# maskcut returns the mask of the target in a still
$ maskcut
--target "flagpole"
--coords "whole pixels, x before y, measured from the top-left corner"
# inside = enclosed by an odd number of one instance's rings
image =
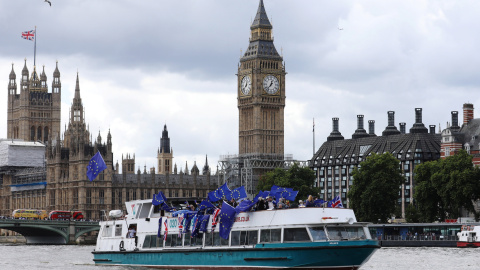
[[[313,155],[315,155],[315,128],[314,117],[313,120]]]
[[[34,68],[36,65],[36,42],[37,38],[36,27],[35,25],[34,41]]]

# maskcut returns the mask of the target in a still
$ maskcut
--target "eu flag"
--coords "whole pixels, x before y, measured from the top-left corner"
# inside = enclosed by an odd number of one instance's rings
[[[220,215],[220,224],[219,233],[222,238],[227,239],[228,239],[231,228],[233,225],[235,221],[236,212],[235,208],[234,208],[225,202],[223,202]]]
[[[240,186],[240,187],[233,190],[230,193],[227,197],[228,200],[235,199],[233,200],[238,200],[242,198],[246,198],[247,196],[244,186]]]
[[[215,208],[215,206],[211,203],[208,201],[204,200],[199,204],[198,209],[199,210],[201,211],[209,208]]]
[[[104,170],[107,168],[107,167],[99,151],[91,158],[91,159],[88,166],[87,167],[87,176],[91,182],[92,181],[97,177],[98,173],[99,174]]]
[[[159,194],[155,194],[153,195],[152,204],[156,206],[156,205],[160,205],[167,201],[166,197],[165,196],[162,191],[159,191]]]
[[[257,202],[253,202],[247,199],[248,200],[243,200],[235,209],[237,213],[243,212],[247,212],[251,210],[251,209],[256,203]]]
[[[228,197],[231,192],[227,185],[227,183],[225,183],[220,187],[218,188],[214,191],[208,193],[208,200],[212,202],[215,202],[220,200],[224,197],[228,198]]]
[[[199,227],[199,232],[207,232],[208,223],[209,221],[210,215],[204,215],[201,221],[200,228]]]

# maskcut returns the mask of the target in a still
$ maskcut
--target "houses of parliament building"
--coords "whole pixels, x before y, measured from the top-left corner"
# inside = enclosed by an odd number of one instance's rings
[[[136,170],[135,155],[122,154],[121,163],[121,172],[119,162],[114,163],[112,134],[109,129],[106,140],[99,134],[95,137],[88,129],[81,97],[80,82],[78,73],[68,122],[62,135],[60,126],[62,83],[57,61],[52,80],[50,92],[44,68],[39,76],[35,66],[30,74],[25,60],[18,89],[16,75],[13,64],[9,77],[8,88],[7,139],[0,140],[0,216],[10,216],[15,209],[29,209],[82,211],[87,219],[100,219],[105,212],[114,209],[125,209],[125,201],[150,198],[161,190],[168,197],[200,199],[206,198],[208,192],[217,188],[219,183],[228,180],[217,175],[211,175],[207,158],[201,171],[194,162],[191,171],[186,163],[184,171],[178,171],[173,162],[173,153],[166,124],[163,129],[157,154],[157,168]],[[252,24],[248,47],[238,66],[238,75],[237,95],[239,115],[239,156],[252,157],[278,156],[283,159],[284,147],[285,66],[273,43],[272,25],[268,19],[262,0],[260,0],[257,12]],[[92,156],[98,152],[102,154],[107,167],[94,181],[88,181],[86,174],[86,169]],[[44,155],[37,155],[40,150]],[[33,159],[34,155],[42,157]],[[254,185],[250,185],[253,191]]]
[[[186,163],[184,171],[178,172],[173,162],[173,154],[166,124],[163,130],[159,148],[157,152],[158,172],[154,168],[135,171],[135,155],[122,155],[122,173],[118,162],[113,164],[112,135],[109,130],[105,141],[100,134],[94,139],[87,127],[81,95],[79,77],[77,73],[75,92],[69,115],[68,124],[62,135],[60,131],[61,95],[62,90],[58,62],[54,72],[50,93],[47,84],[47,78],[44,69],[39,77],[35,66],[30,74],[25,61],[20,82],[20,89],[17,88],[16,75],[13,65],[9,76],[8,91],[8,102],[7,139],[1,140],[0,163],[0,216],[11,216],[14,209],[29,209],[82,211],[87,219],[100,219],[104,212],[114,209],[125,209],[124,201],[150,198],[161,190],[169,197],[206,198],[207,192],[217,187],[217,179],[211,175],[207,159],[201,171],[195,163],[190,171]],[[86,174],[86,169],[92,156],[97,152],[101,153],[108,167],[93,181],[88,181]],[[35,161],[29,163],[29,153],[43,153]]]

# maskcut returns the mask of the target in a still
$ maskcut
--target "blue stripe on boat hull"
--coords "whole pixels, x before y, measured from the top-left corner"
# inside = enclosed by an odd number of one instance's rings
[[[258,244],[256,248],[202,249],[171,249],[130,252],[93,252],[96,265],[139,265],[162,268],[186,268],[193,269],[220,268],[225,269],[278,268],[332,269],[356,269],[366,262],[379,246],[377,241],[365,241],[297,243],[279,244]]]

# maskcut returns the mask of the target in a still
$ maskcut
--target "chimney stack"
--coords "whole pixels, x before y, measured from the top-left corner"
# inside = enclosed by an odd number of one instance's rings
[[[451,114],[452,124],[450,129],[453,131],[457,132],[461,129],[460,128],[458,124],[458,111],[452,111]]]
[[[399,122],[400,128],[400,133],[402,134],[406,134],[406,124],[405,122],[401,122],[400,124]]]
[[[332,127],[333,129],[329,136],[327,137],[327,141],[343,140],[344,138],[339,131],[339,118],[332,118]]]
[[[435,134],[436,125],[429,125],[430,130],[430,134]]]
[[[368,137],[369,136],[364,128],[364,115],[357,115],[357,130],[354,131],[356,132],[352,135],[352,139],[356,139],[364,137]]]
[[[388,116],[388,125],[384,131],[382,132],[382,136],[396,135],[401,133],[400,132],[394,124],[394,116],[395,112],[393,111],[389,111],[387,112]]]
[[[474,118],[474,108],[473,104],[469,103],[465,103],[463,106],[463,120],[464,118],[463,124],[468,124],[468,122]]]
[[[413,126],[410,130],[410,133],[428,133],[428,129],[426,128],[422,122],[422,108],[415,108],[415,122]]]
[[[375,131],[375,120],[370,120],[368,121],[369,125],[369,135],[372,136],[376,136]]]

